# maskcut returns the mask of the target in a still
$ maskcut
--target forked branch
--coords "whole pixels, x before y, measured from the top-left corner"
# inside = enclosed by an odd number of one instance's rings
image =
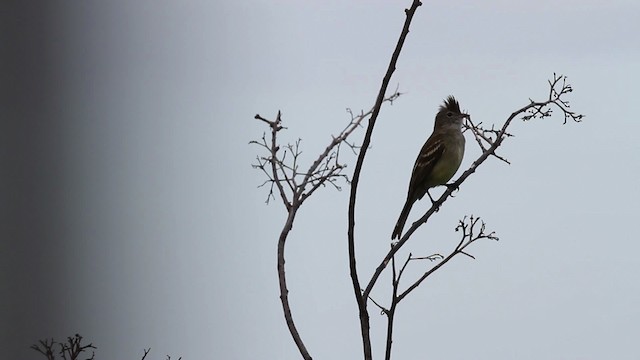
[[[351,186],[348,214],[348,225],[347,236],[350,274],[354,293],[358,307],[364,358],[366,360],[372,359],[369,318],[367,307],[368,293],[362,293],[357,269],[355,249],[355,211],[357,191],[361,171],[370,142],[374,127],[381,108],[382,103],[391,78],[396,68],[396,64],[409,31],[411,22],[416,11],[422,4],[419,0],[414,0],[410,8],[405,10],[406,17],[402,30],[381,85],[373,112],[368,124],[362,147],[357,159]]]
[[[267,178],[261,186],[271,185],[269,191],[266,202],[276,198],[276,191],[288,213],[287,218],[279,236],[277,248],[277,264],[280,292],[280,297],[286,324],[295,343],[304,359],[311,359],[311,355],[307,349],[296,327],[289,301],[285,267],[285,249],[286,241],[291,230],[298,210],[305,200],[318,189],[329,184],[340,191],[339,180],[349,181],[343,170],[347,167],[340,159],[340,149],[343,144],[354,150],[360,147],[353,141],[349,141],[350,137],[374,112],[375,107],[366,112],[362,111],[356,116],[349,108],[350,121],[337,136],[333,136],[330,142],[313,163],[305,170],[300,170],[301,139],[292,144],[281,145],[278,136],[285,128],[282,124],[282,116],[279,111],[275,120],[269,120],[258,114],[255,118],[267,124],[269,128],[269,136],[265,132],[261,139],[249,142],[262,148],[265,154],[257,157],[253,167],[263,172]],[[382,102],[392,103],[402,94],[396,90],[394,93],[384,98]]]
[[[476,258],[465,249],[470,245],[475,242],[482,239],[499,240],[494,231],[487,233],[486,230],[486,225],[480,218],[472,215],[468,217],[466,216],[462,219],[459,222],[455,229],[455,232],[462,231],[461,238],[458,244],[449,255],[441,259],[439,263],[427,271],[409,287],[397,296],[397,302],[401,301],[423,282],[426,278],[443,266],[457,255],[462,254],[474,259]],[[422,258],[411,258],[408,260],[417,260]]]

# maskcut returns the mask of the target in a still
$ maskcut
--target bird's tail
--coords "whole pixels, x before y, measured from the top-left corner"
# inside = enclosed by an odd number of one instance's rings
[[[392,238],[393,239],[398,238],[399,240],[402,234],[402,231],[407,219],[413,204],[413,203],[410,198],[407,198],[407,199],[398,219],[393,231],[391,239]]]

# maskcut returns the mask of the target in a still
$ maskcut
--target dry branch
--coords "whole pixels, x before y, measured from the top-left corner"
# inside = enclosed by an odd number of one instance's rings
[[[364,359],[368,360],[372,359],[369,318],[367,306],[368,293],[363,293],[360,284],[357,269],[355,249],[355,209],[357,190],[361,171],[377,118],[379,114],[388,85],[395,70],[397,61],[409,31],[410,25],[417,8],[423,4],[418,0],[414,0],[410,8],[405,10],[406,18],[402,30],[381,85],[373,112],[369,122],[363,142],[361,150],[358,156],[351,185],[348,213],[348,229],[347,234],[349,258],[350,275],[352,280],[353,289],[359,311],[359,317],[363,347]]]
[[[263,134],[260,140],[254,140],[249,143],[261,147],[267,155],[257,156],[256,161],[252,166],[265,174],[268,179],[258,187],[270,185],[269,191],[266,202],[275,199],[274,187],[278,193],[280,198],[288,213],[287,218],[279,236],[277,248],[277,264],[280,292],[280,297],[286,324],[295,343],[304,359],[312,359],[296,327],[289,301],[284,258],[286,241],[291,230],[298,210],[305,200],[321,187],[328,185],[340,190],[339,180],[350,181],[342,171],[347,167],[339,158],[341,147],[344,144],[354,151],[362,148],[349,139],[356,129],[362,127],[362,123],[373,115],[376,110],[375,106],[367,112],[362,111],[356,116],[350,109],[346,109],[350,116],[350,122],[337,136],[333,136],[330,142],[313,163],[304,171],[300,171],[299,157],[301,153],[301,142],[299,138],[294,144],[280,145],[278,138],[278,134],[287,128],[282,125],[282,115],[279,111],[275,120],[269,120],[258,114],[255,118],[267,124],[270,129],[270,136]],[[392,103],[402,94],[396,89],[394,93],[382,99],[382,103]]]

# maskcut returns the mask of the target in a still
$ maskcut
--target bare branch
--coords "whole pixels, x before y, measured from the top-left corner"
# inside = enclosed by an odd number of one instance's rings
[[[444,257],[442,255],[438,254],[434,254],[424,257],[412,257],[408,260],[428,260],[432,262],[435,261],[444,259]]]
[[[288,217],[280,234],[278,242],[278,271],[280,290],[280,297],[286,322],[293,339],[304,359],[311,359],[294,322],[289,302],[286,281],[284,250],[287,237],[292,227],[297,211],[305,200],[321,187],[329,185],[339,190],[338,180],[343,179],[348,182],[348,178],[342,172],[347,166],[339,161],[340,144],[345,143],[354,151],[357,147],[351,143],[347,142],[349,136],[360,127],[363,121],[373,114],[373,108],[367,112],[362,111],[360,115],[354,116],[352,112],[348,110],[351,115],[350,123],[340,132],[338,136],[333,136],[329,144],[316,160],[303,172],[299,171],[299,158],[302,153],[300,138],[294,144],[288,144],[281,149],[277,137],[280,130],[286,129],[282,124],[281,114],[279,111],[275,121],[269,120],[257,114],[255,118],[267,124],[271,129],[269,141],[264,133],[261,139],[249,142],[267,151],[268,156],[256,156],[256,162],[251,166],[263,172],[267,178],[259,187],[270,185],[266,203],[275,198],[274,187],[277,189],[288,213]],[[397,91],[382,101],[392,102],[402,94]]]
[[[484,222],[478,217],[471,216],[469,217],[465,216],[458,224],[455,229],[456,232],[462,230],[462,235],[459,242],[450,254],[445,257],[436,265],[427,271],[402,293],[398,297],[398,303],[403,299],[423,282],[428,277],[448,262],[454,257],[459,254],[465,255],[475,260],[475,257],[464,250],[471,244],[481,239],[500,240],[495,234],[495,232],[486,233],[485,230],[486,227]],[[477,229],[478,222],[480,222],[480,229]]]
[[[278,189],[284,204],[288,211],[295,197],[301,204],[319,188],[329,185],[340,191],[342,188],[339,184],[339,179],[349,183],[349,177],[343,173],[347,166],[339,160],[341,144],[347,145],[356,154],[361,147],[348,140],[355,130],[362,127],[362,122],[372,116],[375,106],[368,111],[355,115],[351,109],[346,109],[350,116],[350,121],[337,136],[332,136],[331,140],[324,150],[305,172],[300,172],[299,158],[302,153],[301,146],[301,139],[297,139],[293,144],[279,145],[277,136],[279,131],[287,128],[282,126],[281,113],[279,112],[275,121],[269,120],[258,114],[254,117],[270,126],[271,136],[268,141],[264,132],[261,140],[251,140],[249,144],[258,146],[268,152],[269,156],[256,156],[256,162],[251,166],[263,172],[267,178],[259,187],[270,185],[266,203],[275,198],[274,187]],[[391,103],[403,94],[396,89],[394,93],[384,98],[383,102]]]
[[[386,315],[387,314],[389,310],[384,307],[377,302],[371,297],[369,297],[369,300],[381,310],[380,314],[382,315]]]
[[[400,270],[397,276],[398,277],[394,276],[396,282],[399,284],[401,278],[404,271],[411,260],[413,260],[412,255],[411,253],[410,253],[407,258]]]
[[[48,340],[46,339],[44,340],[39,340],[40,345],[36,344],[32,345],[30,348],[35,350],[40,353],[46,356],[47,360],[54,360],[55,358],[53,351],[53,346],[57,343],[52,339]]]
[[[149,349],[143,349],[144,353],[141,359],[141,360],[145,360],[146,356],[147,356],[151,349],[152,348],[147,348]]]
[[[61,343],[60,346],[61,348],[60,353],[63,359],[67,360],[67,356],[69,356],[68,360],[79,360],[78,357],[79,355],[89,349],[97,349],[91,342],[87,345],[82,345],[82,338],[79,334],[75,334],[75,337],[67,337],[67,343]],[[95,356],[95,352],[92,351],[92,356],[85,360],[93,360]]]
[[[409,32],[409,28],[413,17],[418,7],[422,5],[419,0],[414,0],[410,8],[405,10],[406,19],[398,41],[387,70],[382,82],[372,114],[369,120],[369,122],[356,164],[351,184],[350,198],[348,212],[348,238],[349,264],[354,294],[358,306],[361,331],[363,345],[364,359],[368,360],[372,359],[369,318],[367,307],[368,292],[365,294],[362,293],[357,273],[355,249],[355,207],[358,184],[361,171],[366,153],[370,143],[375,123],[377,119],[392,75],[395,70],[396,64],[406,38]]]
[[[257,187],[270,185],[266,203],[275,198],[274,187],[277,188],[289,215],[281,232],[278,243],[278,270],[280,289],[280,296],[286,321],[290,332],[303,357],[307,360],[311,358],[297,330],[291,313],[286,282],[284,251],[286,239],[292,227],[297,211],[304,201],[320,188],[329,185],[340,191],[339,180],[345,180],[348,184],[349,180],[343,170],[347,167],[339,159],[341,145],[345,144],[354,151],[361,148],[348,140],[349,136],[357,129],[361,127],[363,122],[374,113],[375,105],[371,110],[355,115],[350,109],[346,109],[350,116],[350,122],[337,136],[333,136],[329,144],[316,160],[303,172],[299,171],[299,158],[302,153],[300,139],[290,144],[281,147],[278,142],[278,133],[286,127],[282,126],[281,114],[279,111],[275,121],[269,120],[258,114],[254,117],[270,126],[270,140],[264,132],[261,140],[251,140],[248,144],[257,145],[268,153],[268,156],[256,156],[256,162],[251,166],[264,173],[267,179]],[[397,91],[382,100],[386,102],[392,103],[402,94]]]

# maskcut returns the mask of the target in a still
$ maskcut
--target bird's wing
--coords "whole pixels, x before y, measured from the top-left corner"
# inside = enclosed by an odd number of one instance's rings
[[[414,165],[409,189],[414,191],[418,198],[422,198],[428,189],[425,185],[425,182],[429,177],[435,165],[441,158],[445,151],[445,147],[444,142],[438,140],[434,142],[427,141],[421,150]]]

